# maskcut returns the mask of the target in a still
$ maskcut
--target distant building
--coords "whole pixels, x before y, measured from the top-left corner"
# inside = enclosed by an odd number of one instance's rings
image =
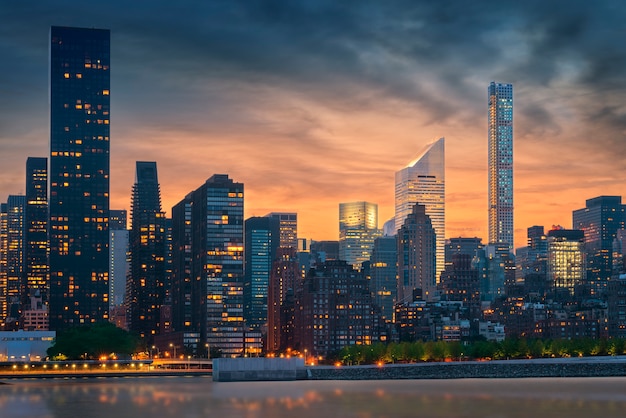
[[[295,294],[300,291],[303,281],[300,264],[296,252],[293,248],[278,248],[277,255],[274,261],[268,291],[268,329],[265,348],[265,352],[272,353],[285,350],[293,344],[293,330]]]
[[[470,318],[479,318],[481,306],[479,272],[473,265],[473,257],[469,254],[458,253],[453,255],[450,261],[446,263],[446,268],[442,273],[439,285],[441,299],[448,301],[461,301],[469,310]]]
[[[110,30],[61,27],[52,26],[50,33],[50,161],[49,181],[50,295],[50,326],[52,330],[63,330],[69,327],[109,320],[109,199],[110,185]]]
[[[446,241],[445,250],[445,259],[446,263],[451,262],[453,254],[464,254],[468,255],[472,258],[478,255],[478,251],[484,248],[481,238],[473,237],[474,238],[462,237],[454,237],[456,238],[451,238]]]
[[[248,327],[267,333],[266,329],[268,317],[268,291],[273,264],[277,256],[277,251],[280,245],[280,220],[273,217],[252,217],[245,220],[244,227],[245,236],[244,241],[244,255],[245,259],[243,287],[244,291],[244,318]],[[293,248],[288,246],[283,248]]]
[[[504,243],[508,245],[511,252],[514,244],[514,208],[513,199],[514,195],[513,176],[513,84],[508,84],[491,82],[488,88],[488,190],[489,212],[489,243],[500,244]]]
[[[38,296],[43,304],[40,308],[47,311],[49,284],[48,253],[49,249],[48,240],[48,225],[47,158],[28,157],[26,164],[26,194],[24,250],[24,270],[26,277],[25,287],[22,297],[24,308],[29,308],[31,297]]]
[[[382,232],[378,227],[378,204],[361,201],[360,202],[339,203],[339,258],[347,262],[356,269],[361,269],[362,263],[369,260],[375,239],[382,236]]]
[[[369,345],[375,342],[387,341],[387,334],[381,326],[380,318],[375,315],[367,281],[355,270],[343,261],[331,261],[319,267],[306,278],[300,291],[296,295],[294,348],[302,352],[306,351],[315,356],[326,356],[346,346],[357,344]]]
[[[7,203],[1,203],[0,206],[0,330],[4,330],[9,310],[9,305],[7,295],[8,285],[7,281],[8,275],[8,268],[7,263],[8,251],[7,220],[8,222]]]
[[[339,259],[339,245],[338,241],[312,241],[310,247],[311,259],[313,264],[322,264],[326,262],[326,261],[337,260]]]
[[[265,217],[276,219],[279,221],[280,243],[280,247],[290,247],[295,249],[298,248],[297,219],[297,213],[289,212],[273,212],[266,215]]]
[[[380,237],[375,240],[370,261],[370,290],[373,296],[374,303],[380,311],[382,317],[385,322],[393,322],[394,316],[394,305],[397,299],[397,241],[395,236],[390,237]]]
[[[395,174],[395,228],[397,232],[412,212],[413,206],[418,203],[424,206],[435,231],[436,243],[436,256],[435,279],[438,283],[440,273],[444,270],[445,256],[445,138],[440,138],[427,146],[417,158]]]
[[[424,206],[416,203],[411,214],[407,216],[397,235],[397,248],[398,288],[397,303],[408,303],[419,299],[430,300],[435,296],[436,290],[435,274],[436,268],[436,238],[433,226]]]
[[[6,205],[7,210],[6,233],[6,277],[5,298],[7,306],[7,313],[5,319],[5,329],[19,329],[22,306],[22,299],[26,290],[24,254],[25,250],[25,232],[26,234],[25,221],[26,197],[22,195],[18,196],[9,194]]]
[[[120,305],[124,303],[126,284],[127,277],[129,273],[129,264],[128,260],[129,250],[129,232],[127,228],[127,210],[110,210],[109,223],[109,230],[110,234],[109,245],[109,293],[110,309],[112,310],[114,306]]]
[[[597,297],[606,295],[607,280],[611,277],[613,264],[612,249],[613,243],[617,236],[617,231],[624,228],[626,217],[625,211],[626,205],[623,205],[621,196],[601,196],[586,200],[586,207],[573,211],[573,228],[584,232],[586,259],[586,279],[588,283],[588,290],[591,296]]]
[[[0,331],[0,362],[23,362],[42,361],[46,359],[47,355],[46,351],[53,345],[56,335],[56,331],[29,331],[20,330],[16,331],[8,331],[4,332]]]
[[[583,287],[585,280],[585,239],[583,230],[568,230],[560,228],[556,228],[548,232],[547,236],[548,240],[547,246],[548,254],[548,278],[554,287],[556,293],[560,298],[569,299],[573,298]]]

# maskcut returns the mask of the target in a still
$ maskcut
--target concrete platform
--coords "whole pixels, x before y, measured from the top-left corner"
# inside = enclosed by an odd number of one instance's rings
[[[220,358],[213,360],[213,381],[220,382],[247,381],[289,381],[307,379],[307,374],[304,363],[304,359],[300,358]]]

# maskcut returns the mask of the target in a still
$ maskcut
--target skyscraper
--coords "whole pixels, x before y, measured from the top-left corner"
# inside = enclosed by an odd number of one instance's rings
[[[260,351],[260,336],[252,341],[246,340],[248,335],[245,327],[243,307],[244,243],[244,185],[234,181],[224,174],[215,174],[196,190],[190,193],[172,209],[173,262],[172,297],[181,299],[173,302],[174,331],[181,331],[188,326],[191,331],[200,332],[201,344],[208,344],[212,351],[219,350],[225,357]]]
[[[110,234],[109,247],[110,258],[109,259],[110,266],[109,275],[109,297],[110,307],[123,305],[126,286],[126,281],[129,269],[127,256],[129,240],[129,232],[127,228],[127,210],[115,210],[111,209],[109,217],[109,230]]]
[[[510,251],[513,249],[514,239],[513,192],[513,85],[491,82],[488,88],[488,180],[489,220],[489,243],[507,243]]]
[[[161,201],[156,162],[136,162],[136,179],[133,188],[131,206],[131,226],[129,242],[131,265],[126,296],[128,328],[151,344],[154,336],[160,333],[160,309],[165,297],[165,214],[161,210]]]
[[[110,85],[110,34],[109,30],[60,27],[52,27],[50,34],[50,156],[49,165],[50,309],[50,329],[59,330],[72,326],[108,320],[109,241],[108,220],[109,215]]]
[[[7,228],[6,232],[7,238],[7,259],[6,298],[8,306],[8,311],[6,319],[6,325],[7,329],[14,329],[19,326],[19,322],[22,299],[26,285],[25,280],[24,262],[25,224],[25,214],[26,198],[22,195],[9,195],[7,199]]]
[[[424,205],[415,204],[411,214],[406,218],[397,235],[397,265],[398,270],[397,303],[409,303],[417,299],[430,300],[436,289],[435,277],[436,247],[436,239],[435,232],[430,218],[426,213]]]
[[[623,205],[621,196],[601,196],[586,200],[586,207],[573,211],[573,228],[584,231],[587,268],[586,274],[590,292],[595,296],[606,292],[607,281],[611,277],[613,260],[612,248],[613,242],[617,236],[617,231],[624,228],[626,219],[625,205]]]
[[[395,236],[390,237],[384,236],[375,239],[370,260],[370,290],[373,296],[374,303],[380,310],[381,316],[385,322],[393,322],[394,316],[394,304],[397,299],[397,241]]]
[[[339,203],[339,258],[345,261],[354,268],[360,270],[362,263],[369,260],[374,243],[375,238],[382,236],[382,232],[378,227],[378,205],[374,203],[359,201],[360,202]]]
[[[548,279],[555,290],[557,298],[561,299],[570,300],[578,291],[584,282],[585,276],[585,241],[584,232],[580,230],[567,230],[559,227],[548,232],[547,237],[548,269]]]
[[[23,304],[28,304],[31,297],[38,293],[46,304],[48,300],[49,277],[48,264],[48,234],[47,230],[48,218],[47,163],[47,158],[28,157],[26,165],[26,191],[25,224],[24,266],[26,278],[26,288],[22,298]]]
[[[280,220],[274,217],[250,217],[245,222],[245,233],[244,246],[245,263],[244,286],[244,317],[248,326],[253,329],[260,329],[267,324],[268,314],[268,291],[273,263],[276,259],[280,241]]]
[[[401,170],[395,173],[395,225],[396,231],[400,229],[408,215],[412,213],[412,208],[417,203],[423,205],[435,231],[436,239],[436,262],[435,279],[439,281],[439,276],[445,265],[445,138],[440,138],[427,146],[418,157]]]
[[[279,221],[280,239],[280,247],[290,247],[296,249],[298,248],[297,227],[297,213],[287,212],[273,212],[266,215],[266,217],[274,218]]]

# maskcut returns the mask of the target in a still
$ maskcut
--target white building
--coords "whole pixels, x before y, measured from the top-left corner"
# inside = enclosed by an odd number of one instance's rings
[[[12,362],[43,361],[47,356],[46,350],[53,345],[56,335],[56,331],[26,331],[21,330],[17,331],[0,331],[0,361],[7,362]]]

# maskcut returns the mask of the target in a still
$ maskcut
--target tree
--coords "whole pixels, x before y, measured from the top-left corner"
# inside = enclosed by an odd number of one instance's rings
[[[83,359],[96,359],[102,356],[108,356],[114,353],[118,356],[128,357],[138,349],[139,345],[139,339],[126,331],[117,327],[111,323],[99,323],[95,324],[71,328],[59,334],[56,339],[54,345],[47,350],[47,354],[52,358]]]

